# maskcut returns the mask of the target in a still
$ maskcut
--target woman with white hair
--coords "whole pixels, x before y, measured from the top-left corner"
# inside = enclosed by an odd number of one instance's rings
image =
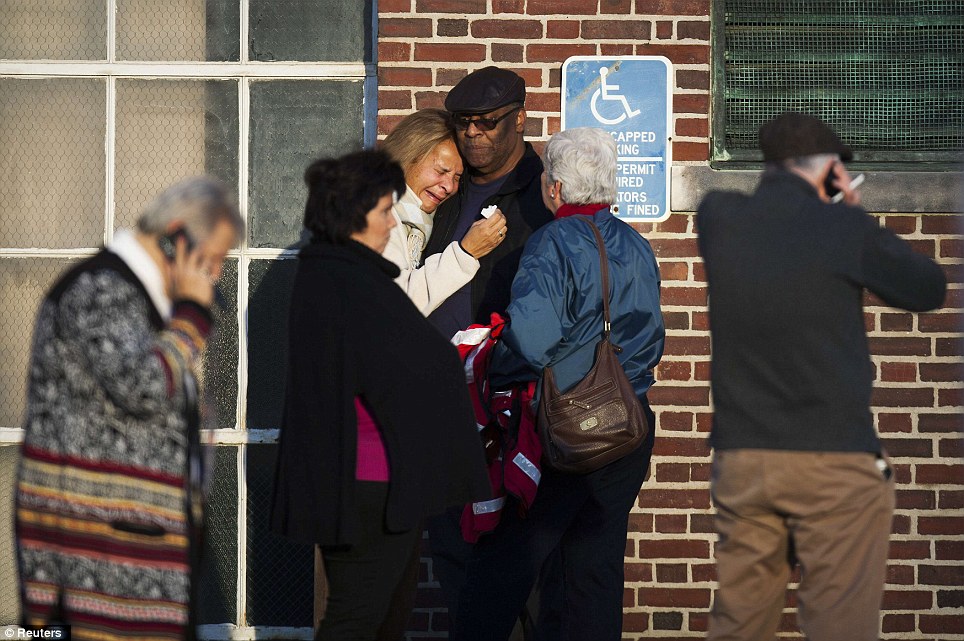
[[[552,366],[558,388],[564,392],[581,380],[592,367],[595,349],[603,333],[603,294],[610,298],[611,342],[620,347],[618,357],[643,406],[650,429],[640,448],[589,474],[564,473],[543,466],[536,498],[525,517],[508,496],[499,525],[475,545],[452,639],[507,639],[545,560],[556,553],[562,560],[563,586],[543,586],[544,593],[562,589],[563,607],[540,608],[536,638],[607,641],[621,638],[624,553],[629,514],[647,472],[654,442],[655,418],[645,397],[663,350],[664,330],[659,301],[660,277],[653,250],[642,236],[610,212],[615,197],[616,147],[612,137],[599,129],[577,128],[554,134],[544,152],[543,200],[556,219],[533,233],[527,243],[512,288],[508,325],[494,351],[489,374],[494,386],[537,379],[545,366]],[[609,291],[602,292],[599,252],[594,232],[582,217],[588,217],[600,231],[608,257]]]

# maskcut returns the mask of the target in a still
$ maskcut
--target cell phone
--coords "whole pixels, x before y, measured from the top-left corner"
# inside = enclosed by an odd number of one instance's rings
[[[158,244],[163,254],[169,261],[174,262],[176,255],[176,248],[178,239],[182,237],[186,239],[186,250],[191,253],[195,246],[193,239],[187,231],[182,227],[167,235],[161,236],[158,240]]]
[[[832,167],[826,176],[824,183],[824,187],[826,194],[831,200],[833,202],[838,202],[833,200],[834,197],[841,196],[842,198],[842,192],[833,184],[836,177],[836,173]]]
[[[862,173],[853,178],[850,183],[850,187],[851,191],[857,188],[863,183],[865,179],[865,175]],[[837,191],[831,198],[831,203],[837,203],[842,201],[844,196],[843,192]]]

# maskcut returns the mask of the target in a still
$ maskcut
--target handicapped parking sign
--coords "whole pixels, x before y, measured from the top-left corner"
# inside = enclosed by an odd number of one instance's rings
[[[603,129],[612,135],[617,145],[617,198],[613,206],[613,213],[627,222],[655,222],[666,219],[670,213],[669,205],[671,156],[671,111],[672,67],[669,60],[661,56],[627,56],[623,57],[575,56],[564,62],[562,76],[562,128],[595,127]]]

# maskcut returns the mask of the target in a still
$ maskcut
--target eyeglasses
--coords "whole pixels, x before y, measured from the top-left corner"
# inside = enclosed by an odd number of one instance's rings
[[[474,120],[467,116],[456,116],[454,119],[457,130],[467,130],[470,125],[475,125],[477,129],[484,132],[491,131],[503,120],[514,113],[520,110],[522,106],[518,106],[495,118],[487,118],[481,117]]]

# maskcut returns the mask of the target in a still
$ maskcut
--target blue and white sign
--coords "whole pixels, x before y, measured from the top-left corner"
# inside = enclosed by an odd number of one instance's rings
[[[611,133],[617,145],[617,200],[612,209],[619,218],[629,222],[654,222],[666,219],[670,213],[669,205],[671,162],[671,113],[672,69],[670,61],[663,56],[627,56],[623,57],[575,56],[564,62],[562,74],[562,128],[597,127]]]

